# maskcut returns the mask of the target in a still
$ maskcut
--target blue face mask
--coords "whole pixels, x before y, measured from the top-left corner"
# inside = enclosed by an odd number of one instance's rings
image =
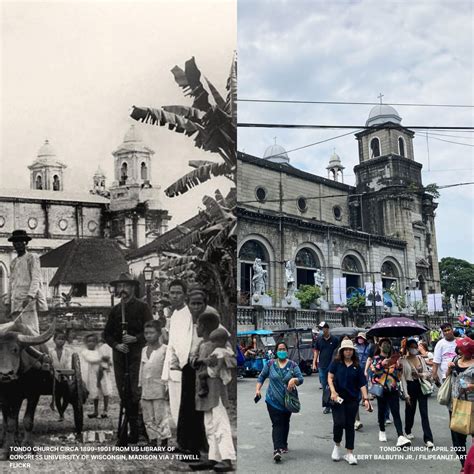
[[[287,351],[283,350],[278,350],[276,354],[279,360],[285,360],[288,356],[288,355]]]

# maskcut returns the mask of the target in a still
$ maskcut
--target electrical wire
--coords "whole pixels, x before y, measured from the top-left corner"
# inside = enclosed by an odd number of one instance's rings
[[[293,124],[280,124],[258,123],[238,122],[236,127],[245,128],[274,128],[297,129],[357,129],[364,130],[369,129],[378,130],[377,128],[372,126],[348,125],[337,125]],[[402,127],[406,129],[427,130],[474,130],[474,127],[444,126],[404,126]]]
[[[470,147],[474,147],[474,144],[462,143],[449,140],[447,140],[436,137],[430,135],[430,138],[444,142],[460,145],[468,146]]]
[[[361,102],[339,101],[320,101],[298,100],[284,100],[262,99],[242,99],[240,98],[236,100],[239,102],[268,103],[302,104],[316,104],[339,105],[380,105],[399,106],[422,107],[439,107],[462,108],[473,108],[474,105],[458,104],[431,104],[409,103],[385,103],[381,104],[380,102]]]

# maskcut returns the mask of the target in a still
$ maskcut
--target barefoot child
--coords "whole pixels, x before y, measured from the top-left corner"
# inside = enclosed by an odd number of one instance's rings
[[[142,390],[141,395],[141,403],[143,419],[149,440],[152,445],[166,447],[171,436],[169,421],[171,416],[169,404],[168,392],[166,382],[161,379],[167,346],[161,343],[160,339],[162,327],[160,320],[152,320],[146,322],[144,326],[144,335],[147,345],[143,348],[140,366],[139,377],[139,386]]]
[[[108,405],[109,397],[111,393],[110,362],[107,358],[103,356],[97,347],[98,343],[98,338],[96,334],[91,334],[85,337],[86,349],[81,353],[82,361],[82,374],[84,382],[89,393],[89,397],[94,403],[94,412],[88,415],[89,418],[98,418],[99,397],[103,395],[104,401],[104,408],[101,417],[107,418]]]

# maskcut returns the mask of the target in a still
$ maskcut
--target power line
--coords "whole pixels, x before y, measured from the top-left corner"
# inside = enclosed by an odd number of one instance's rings
[[[236,125],[241,128],[275,128],[298,129],[350,129],[352,130],[357,129],[364,130],[369,129],[378,130],[376,127],[347,125],[331,125],[297,124],[280,124],[258,123],[253,123],[241,122]],[[474,127],[470,127],[430,126],[402,126],[406,129],[431,130],[474,130]]]
[[[474,136],[462,136],[446,134],[433,132],[429,132],[429,136],[433,136],[448,137],[454,138],[465,139],[471,140],[474,139]]]
[[[472,147],[474,147],[474,145],[472,144],[458,142],[447,140],[432,136],[430,136],[430,138],[444,142],[461,145]]]
[[[237,98],[238,102],[269,103],[301,104],[316,104],[339,105],[381,105],[400,106],[423,107],[439,107],[462,108],[473,108],[474,105],[456,104],[432,104],[410,103],[385,103],[381,104],[380,102],[361,102],[339,101],[319,101],[297,100],[284,100],[262,99],[238,99]]]

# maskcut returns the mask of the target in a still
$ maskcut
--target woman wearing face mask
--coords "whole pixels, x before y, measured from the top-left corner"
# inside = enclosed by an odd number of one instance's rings
[[[391,341],[386,338],[379,339],[379,346],[375,354],[371,367],[373,375],[372,380],[372,384],[380,384],[383,388],[383,392],[382,396],[377,396],[377,405],[379,429],[379,441],[383,442],[387,441],[385,430],[385,415],[386,407],[389,406],[398,437],[396,445],[398,447],[410,445],[411,441],[404,436],[400,414],[398,384],[400,377],[401,368],[399,360],[399,354],[393,352]]]
[[[424,395],[421,388],[421,379],[430,380],[430,372],[423,357],[419,354],[417,341],[414,339],[409,339],[406,343],[406,348],[405,355],[401,358],[402,374],[401,381],[404,392],[406,394],[405,419],[405,428],[406,438],[413,439],[412,429],[414,422],[417,404],[419,404],[419,408],[423,433],[424,444],[429,448],[434,448],[433,437],[430,426],[428,414],[428,395]]]
[[[453,375],[452,380],[452,402],[455,398],[464,399],[474,402],[474,341],[467,337],[456,340],[456,347],[461,357],[455,357],[453,361],[449,362],[446,376]],[[452,443],[463,467],[462,472],[464,472],[464,467],[466,452],[466,447],[467,435],[462,434],[451,430]],[[451,402],[449,414],[451,419],[453,407]]]
[[[288,349],[287,344],[283,341],[279,341],[275,348],[275,352],[277,359],[269,361],[269,363],[265,365],[258,378],[256,389],[256,403],[261,397],[261,389],[265,380],[269,377],[269,385],[265,399],[268,411],[272,424],[272,436],[274,448],[273,458],[276,463],[280,462],[283,454],[288,452],[288,437],[291,412],[286,409],[284,400],[286,391],[291,391],[303,383],[303,376],[297,363],[288,359]]]

